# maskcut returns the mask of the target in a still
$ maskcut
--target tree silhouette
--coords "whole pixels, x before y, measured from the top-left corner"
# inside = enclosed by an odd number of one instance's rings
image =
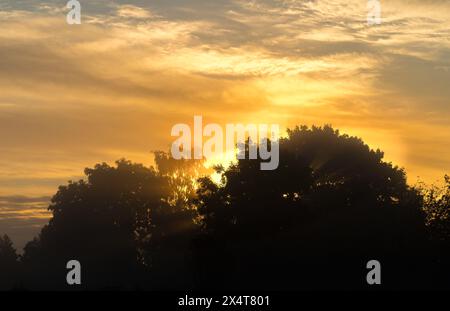
[[[312,128],[298,127],[288,132],[288,137],[280,140],[280,164],[276,171],[261,171],[257,160],[242,160],[222,173],[226,183],[224,187],[218,187],[208,178],[202,179],[197,201],[203,220],[204,235],[198,246],[199,252],[206,252],[209,245],[221,246],[212,262],[200,275],[213,276],[200,281],[209,286],[230,287],[234,284],[246,288],[280,289],[321,288],[365,288],[365,263],[371,259],[379,259],[387,264],[386,268],[394,277],[384,282],[393,288],[412,285],[416,286],[420,281],[411,282],[411,268],[416,272],[414,277],[426,278],[426,275],[418,275],[425,261],[411,256],[427,251],[426,232],[419,193],[406,185],[405,171],[383,161],[383,152],[370,150],[360,139],[340,134],[329,126]]]
[[[11,240],[7,234],[2,237],[0,235],[0,290],[9,290],[14,288],[20,284],[18,284],[19,278],[19,267],[18,256]]]
[[[382,263],[383,288],[450,288],[449,280],[442,273],[450,273],[449,199],[450,179],[446,178],[447,186],[443,190],[407,186],[405,173],[402,169],[384,161],[382,151],[370,149],[361,139],[341,134],[330,126],[319,127],[298,127],[288,131],[288,137],[280,139],[279,168],[272,171],[260,171],[260,160],[239,160],[228,168],[216,167],[223,180],[220,184],[214,182],[202,161],[175,160],[164,152],[155,152],[155,168],[120,160],[113,166],[103,163],[85,171],[86,179],[60,186],[49,207],[53,217],[36,238],[27,244],[19,262],[8,236],[0,239],[0,272],[14,272],[11,277],[2,279],[2,286],[9,288],[20,286],[29,289],[185,289],[368,289],[366,263],[374,258]],[[66,263],[73,259],[80,261],[82,268],[82,286],[72,287],[66,284]],[[251,142],[246,142],[247,153]]]
[[[416,188],[420,191],[423,198],[423,205],[426,216],[426,224],[428,225],[429,235],[431,236],[433,245],[435,259],[433,263],[429,268],[435,275],[435,282],[441,282],[446,288],[450,287],[450,282],[448,279],[448,275],[450,275],[450,266],[448,263],[450,259],[450,176],[446,175],[444,177],[444,185],[440,187],[434,185],[429,186],[420,185]]]
[[[419,186],[419,190],[422,192],[424,203],[424,209],[427,215],[427,219],[426,220],[432,231],[437,236],[434,238],[441,240],[450,240],[450,176],[445,175],[444,179],[445,181],[444,187],[441,188],[433,185],[428,187]]]
[[[23,260],[29,269],[29,275],[33,276],[28,285],[33,288],[65,288],[65,263],[73,258],[82,262],[84,284],[89,284],[90,289],[112,288],[129,289],[139,287],[145,283],[149,288],[148,279],[159,280],[160,285],[164,280],[161,274],[173,268],[175,264],[184,265],[177,256],[186,240],[181,234],[195,229],[193,212],[173,202],[174,201],[168,178],[152,168],[122,160],[116,163],[117,167],[112,167],[104,163],[96,165],[94,169],[85,169],[87,181],[71,182],[66,186],[61,186],[53,198],[49,209],[54,214],[48,225],[43,228],[38,238],[26,245]],[[50,280],[47,284],[41,280]]]

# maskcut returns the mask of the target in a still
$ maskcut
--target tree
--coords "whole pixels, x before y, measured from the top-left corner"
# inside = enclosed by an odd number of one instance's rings
[[[210,251],[218,253],[213,259],[209,253],[209,265],[202,265],[200,275],[207,276],[199,282],[213,286],[231,286],[235,284],[247,288],[281,289],[320,288],[360,288],[366,286],[363,279],[365,264],[368,260],[378,258],[387,265],[387,269],[396,269],[395,278],[386,281],[392,288],[409,286],[411,269],[416,272],[415,277],[427,277],[418,273],[421,262],[412,257],[427,251],[426,234],[419,193],[407,185],[404,170],[383,161],[383,154],[380,150],[373,151],[358,138],[343,135],[329,126],[308,128],[300,127],[288,131],[288,137],[280,140],[280,163],[278,169],[273,171],[261,171],[257,160],[239,160],[237,164],[221,172],[226,185],[221,187],[213,183],[210,178],[202,179],[196,202],[203,221],[203,237],[197,243],[198,252],[204,254]]]
[[[374,259],[381,262],[383,288],[449,287],[449,281],[440,275],[449,269],[448,177],[446,191],[429,193],[407,185],[404,170],[384,161],[382,151],[370,149],[361,139],[341,134],[330,126],[320,127],[299,127],[288,131],[288,137],[279,140],[280,152],[278,170],[260,171],[260,160],[239,160],[228,168],[215,167],[222,178],[222,183],[213,182],[202,161],[177,161],[164,152],[155,153],[156,169],[120,159],[114,167],[104,163],[85,170],[86,178],[60,187],[49,207],[54,215],[37,237],[26,245],[21,265],[26,277],[25,288],[36,289],[183,289],[323,289],[368,288],[365,277],[367,262]],[[65,283],[66,263],[73,259],[80,261],[82,268],[82,286],[69,288]],[[11,242],[3,242],[5,249],[11,249]]]
[[[450,265],[448,264],[450,261],[450,176],[446,175],[444,177],[444,184],[441,186],[420,184],[416,187],[421,194],[423,199],[423,208],[426,215],[426,223],[433,246],[434,264],[428,268],[435,276],[434,278],[442,284],[441,288],[450,288],[450,281],[448,277],[450,274]]]
[[[52,200],[49,209],[54,214],[48,224],[42,230],[39,236],[25,247],[24,261],[31,277],[28,283],[31,288],[65,288],[65,263],[72,259],[80,260],[82,267],[84,284],[89,284],[89,289],[114,288],[128,289],[141,286],[153,287],[151,283],[163,279],[160,274],[169,271],[168,263],[180,262],[180,256],[174,260],[185,248],[179,247],[182,242],[190,237],[178,238],[196,228],[191,211],[178,204],[172,204],[178,200],[173,199],[174,194],[168,177],[151,167],[149,168],[120,159],[114,168],[104,163],[85,170],[87,179],[61,186]]]
[[[426,222],[435,238],[439,240],[450,240],[450,176],[446,175],[444,177],[444,187],[439,187],[434,185],[430,186],[423,185],[419,185],[418,188],[421,192],[423,196],[423,200],[424,210],[427,216]]]
[[[18,256],[11,240],[7,234],[2,237],[0,235],[0,290],[11,290],[18,286],[19,276],[19,261],[18,263],[19,256]]]

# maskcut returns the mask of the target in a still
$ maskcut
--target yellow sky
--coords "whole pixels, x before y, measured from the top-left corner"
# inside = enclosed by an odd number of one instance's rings
[[[122,157],[148,164],[152,163],[151,150],[168,150],[171,142],[170,129],[176,123],[192,123],[193,115],[202,115],[205,123],[279,123],[282,128],[298,125],[331,124],[343,132],[359,136],[372,147],[385,150],[386,159],[406,168],[410,183],[416,182],[417,176],[431,183],[450,172],[450,9],[449,1],[382,1],[382,25],[369,27],[366,23],[366,2],[353,0],[281,1],[128,1],[129,5],[121,5],[114,1],[82,1],[82,25],[68,25],[65,20],[66,8],[58,1],[30,1],[26,3],[7,0],[0,4],[0,136],[0,197],[20,195],[31,197],[49,196],[66,180],[81,177],[84,167],[103,161],[111,162]]]

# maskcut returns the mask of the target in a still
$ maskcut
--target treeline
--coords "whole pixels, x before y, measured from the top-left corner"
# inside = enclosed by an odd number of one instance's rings
[[[280,162],[277,171],[261,171],[259,160],[240,160],[229,168],[215,167],[222,177],[222,183],[214,182],[201,161],[176,161],[163,152],[155,153],[155,168],[120,160],[113,167],[104,163],[85,170],[86,179],[60,186],[49,207],[53,216],[37,237],[26,245],[23,255],[18,256],[8,236],[0,238],[0,289],[50,290],[82,290],[251,289],[283,290],[314,289],[366,289],[366,263],[374,258],[381,263],[383,279],[381,289],[450,289],[450,178],[445,176],[445,188],[407,186],[405,171],[384,161],[382,151],[372,150],[359,139],[343,135],[329,126],[321,127],[298,127],[288,132],[288,137],[280,140]],[[82,264],[82,285],[69,287],[66,282],[66,263],[74,258]]]

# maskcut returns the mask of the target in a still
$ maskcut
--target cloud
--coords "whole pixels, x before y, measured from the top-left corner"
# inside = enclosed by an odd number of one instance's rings
[[[130,18],[145,19],[152,18],[156,16],[153,14],[148,10],[132,5],[119,5],[117,9],[117,15],[120,17]]]
[[[51,215],[47,208],[50,202],[50,197],[45,196],[33,197],[18,195],[13,196],[0,196],[0,230],[1,234],[7,234],[12,237],[16,248],[21,254],[23,246],[37,234],[42,226],[47,223]]]
[[[35,194],[38,190],[32,188],[33,179],[51,194],[51,179],[57,185],[64,177],[79,176],[84,167],[103,160],[111,161],[123,156],[151,164],[150,150],[167,149],[170,143],[170,128],[174,123],[191,121],[193,114],[203,114],[209,122],[279,122],[283,127],[301,123],[330,123],[364,137],[383,130],[386,134],[372,139],[374,145],[386,150],[393,160],[413,170],[424,162],[407,151],[422,147],[413,138],[421,133],[402,124],[421,123],[432,137],[435,130],[448,133],[449,129],[441,126],[449,114],[448,102],[449,32],[448,1],[391,1],[382,3],[382,26],[367,27],[365,1],[347,1],[161,1],[82,1],[83,24],[75,27],[65,24],[65,6],[56,1],[3,1],[0,19],[0,88],[0,133],[3,176],[7,176],[0,186],[0,194],[14,189],[14,180],[22,182],[15,188]]]
[[[16,196],[0,196],[0,203],[3,204],[16,204],[33,203],[48,202],[50,201],[50,197],[46,196],[36,197],[31,197],[19,195],[14,195]]]
[[[359,0],[214,0],[131,0],[123,1],[101,0],[82,1],[82,25],[69,26],[65,22],[66,2],[58,0],[7,0],[0,3],[0,166],[0,231],[11,235],[20,250],[51,217],[46,209],[50,198],[61,184],[82,178],[83,169],[102,161],[111,162],[122,157],[152,165],[150,150],[168,150],[171,141],[170,130],[175,123],[190,123],[194,114],[204,116],[205,122],[228,123],[279,123],[282,127],[331,123],[343,132],[362,137],[371,147],[384,149],[387,160],[406,167],[412,184],[418,174],[427,181],[433,181],[450,169],[449,89],[450,55],[450,2],[442,0],[382,1],[382,24],[373,28],[366,23],[366,2]]]

